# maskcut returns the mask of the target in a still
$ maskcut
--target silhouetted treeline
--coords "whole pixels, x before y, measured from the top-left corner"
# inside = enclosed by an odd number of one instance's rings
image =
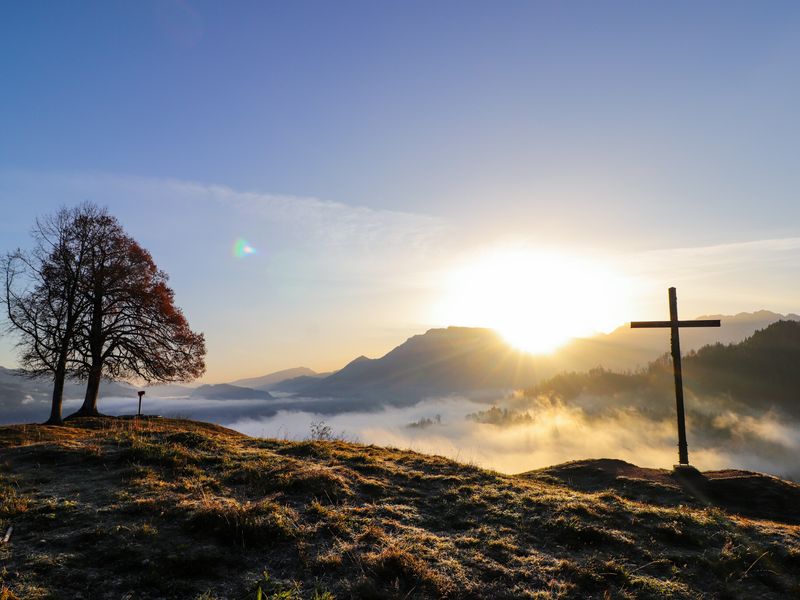
[[[800,418],[800,323],[795,321],[778,321],[737,344],[717,344],[705,346],[685,356],[682,362],[685,388],[695,395],[726,396],[734,403],[759,412],[775,408]],[[662,398],[673,392],[673,378],[671,358],[666,354],[637,372],[618,373],[601,368],[592,369],[586,372],[561,374],[525,391],[527,396],[553,395],[568,401],[583,395],[610,397],[635,394],[644,400]]]

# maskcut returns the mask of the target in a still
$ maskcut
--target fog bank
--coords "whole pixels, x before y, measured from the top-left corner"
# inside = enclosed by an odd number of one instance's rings
[[[676,428],[672,405],[659,406],[610,404],[606,398],[581,397],[568,404],[544,398],[533,399],[501,398],[489,403],[455,396],[428,399],[408,407],[364,405],[354,401],[282,397],[274,400],[206,400],[182,398],[144,398],[142,413],[215,422],[252,436],[299,440],[311,438],[313,423],[325,423],[335,438],[435,454],[505,473],[516,473],[573,460],[593,458],[618,458],[641,466],[669,468],[677,461]],[[712,398],[694,399],[687,408],[688,439],[691,463],[703,470],[735,468],[764,472],[799,480],[800,470],[796,458],[800,452],[800,424],[776,412],[746,415],[726,408]],[[102,398],[99,407],[104,414],[136,414],[137,398]],[[49,411],[44,403],[30,401],[23,408],[36,412],[3,415],[4,422],[43,421]],[[78,410],[81,400],[65,400],[64,414]]]

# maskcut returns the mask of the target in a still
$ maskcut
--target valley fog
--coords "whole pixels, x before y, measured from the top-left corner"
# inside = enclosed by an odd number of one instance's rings
[[[544,398],[531,399],[499,398],[493,401],[478,401],[456,396],[427,399],[410,406],[377,405],[373,410],[349,410],[357,402],[335,399],[278,398],[274,400],[203,400],[146,398],[143,403],[143,413],[211,421],[252,436],[305,441],[322,430],[333,438],[435,454],[505,473],[512,474],[574,460],[590,458],[619,458],[644,467],[670,468],[677,459],[674,407],[668,404],[654,411],[646,406],[608,404],[587,396],[569,404]],[[796,457],[800,447],[800,423],[772,411],[758,415],[743,415],[717,406],[713,398],[692,398],[688,404],[688,437],[691,463],[702,470],[735,468],[767,472],[797,480],[800,476]],[[137,398],[104,398],[101,403],[102,412],[113,415],[136,414]],[[67,414],[80,406],[79,400],[66,400],[64,409]]]

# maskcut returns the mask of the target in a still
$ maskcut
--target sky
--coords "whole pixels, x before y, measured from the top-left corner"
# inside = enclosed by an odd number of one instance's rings
[[[580,335],[635,319],[664,319],[666,287],[677,285],[683,316],[758,310],[800,313],[800,167],[800,6],[795,3],[709,2],[209,2],[168,0],[129,2],[0,2],[0,252],[30,245],[29,230],[36,217],[87,199],[107,207],[170,275],[176,298],[193,327],[206,333],[209,348],[207,381],[225,381],[301,365],[321,371],[338,368],[358,355],[379,356],[412,335],[440,325],[481,325],[535,332],[582,314]],[[0,365],[14,365],[13,339],[0,338]],[[233,248],[243,240],[255,251],[236,257]]]

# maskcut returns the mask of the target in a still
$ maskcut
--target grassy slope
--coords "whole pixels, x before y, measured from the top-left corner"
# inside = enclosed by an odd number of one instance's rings
[[[406,598],[429,597],[478,598],[785,598],[800,595],[800,527],[730,515],[718,509],[654,501],[652,484],[646,502],[613,490],[586,492],[565,486],[550,475],[506,476],[440,458],[404,451],[340,442],[292,442],[249,438],[217,426],[178,420],[130,421],[88,420],[65,427],[13,426],[0,428],[0,527],[15,526],[10,545],[0,545],[0,598],[255,598],[260,584],[266,598]]]

